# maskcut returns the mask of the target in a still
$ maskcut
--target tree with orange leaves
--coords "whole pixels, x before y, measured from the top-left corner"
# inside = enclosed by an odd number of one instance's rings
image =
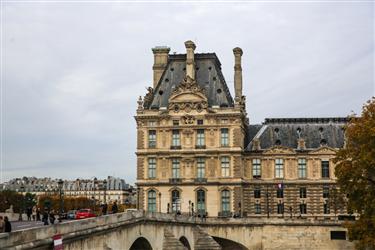
[[[363,106],[362,113],[360,117],[351,116],[345,130],[346,140],[346,144],[344,148],[340,149],[336,156],[335,161],[337,164],[335,171],[340,189],[344,193],[348,195],[348,210],[357,212],[360,216],[358,220],[353,223],[348,223],[349,239],[355,241],[357,249],[375,249],[375,96]]]

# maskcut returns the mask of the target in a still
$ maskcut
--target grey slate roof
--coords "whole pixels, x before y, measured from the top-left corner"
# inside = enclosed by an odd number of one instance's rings
[[[297,142],[300,137],[305,140],[306,149],[315,149],[323,145],[334,148],[342,148],[344,144],[344,126],[347,122],[347,118],[277,118],[269,119],[268,117],[262,125],[250,125],[248,129],[248,135],[249,141],[245,151],[251,151],[253,145],[253,141],[255,138],[259,139],[261,149],[266,149],[278,145],[297,149]]]
[[[198,85],[205,89],[208,100],[209,107],[215,106],[228,107],[233,107],[234,105],[232,97],[227,86],[223,75],[221,71],[221,64],[215,53],[205,53],[203,54],[195,54],[196,78]],[[154,109],[152,108],[168,107],[168,100],[172,92],[182,81],[186,74],[186,54],[175,54],[173,55],[169,55],[167,67],[154,91],[152,101],[149,107],[144,107]]]

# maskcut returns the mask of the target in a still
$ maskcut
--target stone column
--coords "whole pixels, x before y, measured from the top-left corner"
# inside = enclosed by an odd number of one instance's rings
[[[159,81],[167,65],[168,61],[168,56],[170,49],[169,47],[163,46],[159,46],[152,49],[154,55],[153,74],[153,86],[154,90]]]
[[[190,40],[189,40],[185,42],[186,52],[186,76],[188,76],[192,79],[195,79],[195,68],[194,55],[194,51],[196,47],[194,43]]]
[[[241,101],[242,95],[242,72],[241,59],[243,52],[241,48],[237,47],[233,49],[234,57],[235,55],[234,78],[235,98],[235,102],[238,103]]]

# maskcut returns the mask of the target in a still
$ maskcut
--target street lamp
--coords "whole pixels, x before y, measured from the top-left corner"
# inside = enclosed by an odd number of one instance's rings
[[[61,222],[63,210],[63,201],[62,197],[63,191],[63,186],[64,182],[61,178],[58,182],[59,196],[60,202],[59,217],[59,221]]]
[[[21,184],[20,188],[21,196],[22,194],[21,202],[21,206],[19,214],[19,221],[22,221],[22,215],[24,211],[24,193],[23,195],[25,188],[23,184]]]

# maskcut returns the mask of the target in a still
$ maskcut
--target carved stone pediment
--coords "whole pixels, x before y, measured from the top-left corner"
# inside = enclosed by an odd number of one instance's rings
[[[265,151],[264,154],[270,154],[268,155],[275,154],[294,154],[297,152],[294,149],[283,146],[275,146]]]
[[[317,155],[322,154],[336,154],[337,151],[336,150],[332,148],[327,146],[322,146],[324,147],[321,147],[311,151],[309,154]]]
[[[183,123],[189,125],[189,124],[193,124],[195,123],[195,119],[194,116],[188,115],[186,115],[182,117]]]
[[[172,93],[169,99],[169,105],[168,110],[174,110],[175,112],[184,111],[187,113],[194,109],[200,112],[208,107],[207,96],[206,98],[205,90],[198,85],[195,80],[187,76],[180,84]]]

